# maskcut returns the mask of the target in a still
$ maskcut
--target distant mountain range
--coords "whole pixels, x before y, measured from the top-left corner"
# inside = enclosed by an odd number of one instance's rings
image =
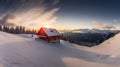
[[[92,28],[94,29],[75,29],[71,31],[74,33],[115,33],[120,32],[120,30],[103,30]]]

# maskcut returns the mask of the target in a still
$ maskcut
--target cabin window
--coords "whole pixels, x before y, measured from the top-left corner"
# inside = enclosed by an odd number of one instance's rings
[[[53,32],[53,30],[50,31]]]

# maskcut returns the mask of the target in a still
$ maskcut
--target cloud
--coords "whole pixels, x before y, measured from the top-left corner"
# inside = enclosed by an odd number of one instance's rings
[[[31,11],[33,12],[29,11],[28,11],[26,16],[26,13],[20,16],[23,16],[19,18],[22,19],[17,23],[19,24],[28,26],[37,26],[35,27],[43,26],[49,24],[51,24],[57,22],[57,16],[56,18],[55,14],[59,9],[60,8],[55,8],[48,11],[44,12],[40,11],[42,12],[36,11]],[[30,13],[30,14],[29,15],[29,13]],[[32,13],[34,14],[31,14]],[[32,24],[33,24],[34,25],[32,25]]]
[[[113,19],[112,24],[117,25],[119,24],[120,26],[120,23],[118,19]]]
[[[49,24],[53,24],[53,23],[57,22],[57,16],[55,15],[59,10],[59,8],[57,7],[52,7],[55,6],[58,2],[59,4],[60,0],[48,0],[50,1],[46,0],[8,0],[6,1],[0,0],[0,24],[15,25],[30,26],[38,27]]]
[[[53,0],[53,5],[54,5],[60,2],[60,0]]]
[[[15,24],[8,21],[13,19],[16,18],[12,15],[8,14],[6,15],[5,16],[1,18],[0,23],[2,25],[7,25],[14,26]]]
[[[91,24],[95,25],[96,28],[101,29],[114,29],[116,28],[112,25],[106,24],[100,23],[102,22],[96,21],[95,20],[91,22],[93,23]]]

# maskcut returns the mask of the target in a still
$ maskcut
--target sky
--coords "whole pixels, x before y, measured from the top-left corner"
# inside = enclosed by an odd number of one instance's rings
[[[120,29],[120,8],[120,1],[118,0],[0,0],[0,24],[4,25],[5,24],[13,26],[15,25],[19,25],[36,28],[45,27],[49,27],[56,28],[61,30],[70,29],[81,29],[85,28],[90,29],[94,28],[101,29]]]
[[[120,6],[120,1],[118,0],[63,0],[59,3],[60,9],[57,15],[58,15],[58,22],[61,22],[61,26],[63,23],[63,26],[65,22],[66,26],[70,26],[74,28],[92,28],[107,29],[113,29],[117,28],[117,30],[120,26],[119,24],[120,18],[120,8],[119,10]]]

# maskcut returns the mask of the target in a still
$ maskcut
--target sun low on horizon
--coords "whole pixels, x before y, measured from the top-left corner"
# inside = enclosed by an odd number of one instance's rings
[[[50,25],[45,25],[42,27],[48,28],[52,28],[52,26]]]

